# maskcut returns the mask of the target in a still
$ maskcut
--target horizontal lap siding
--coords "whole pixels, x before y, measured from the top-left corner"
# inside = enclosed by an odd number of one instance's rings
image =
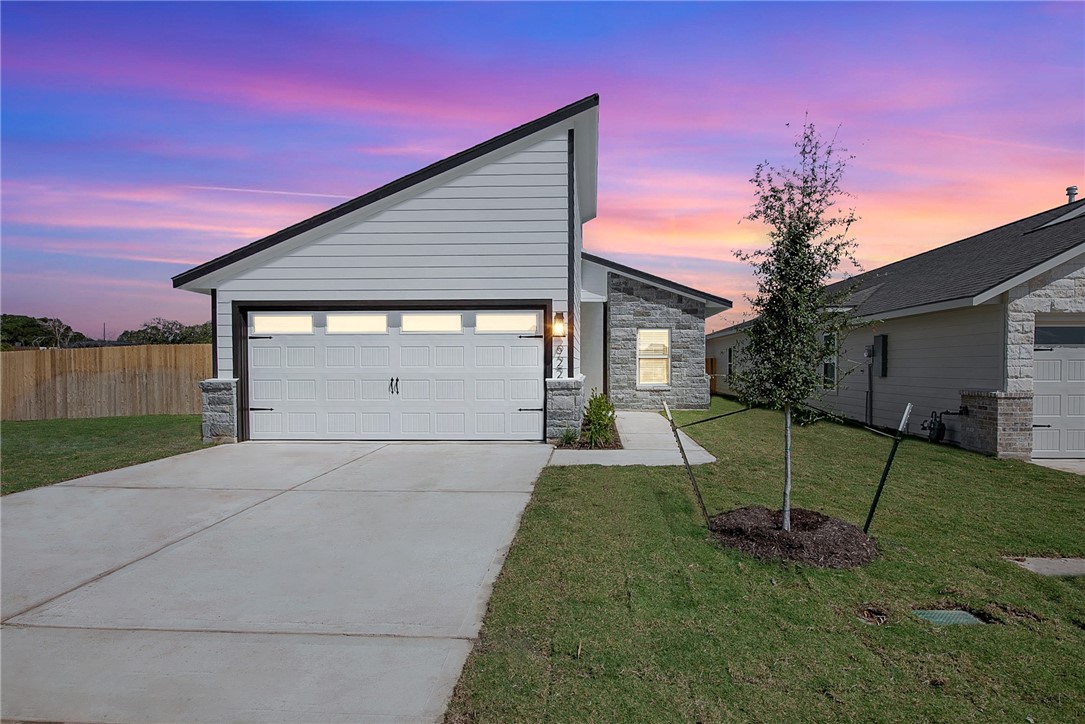
[[[872,343],[874,334],[888,334],[888,376],[879,378],[877,360],[873,380],[875,425],[883,427],[896,427],[908,402],[914,405],[909,431],[918,432],[921,421],[930,416],[931,411],[957,410],[960,404],[960,389],[998,390],[1002,388],[1003,312],[1001,305],[985,305],[977,307],[895,319],[880,323],[876,329],[865,328],[852,333],[846,341],[840,363],[841,373],[851,367],[855,370],[843,380],[839,390],[825,395],[823,404],[854,419],[864,420],[867,383],[866,365],[863,355],[865,346]],[[956,440],[959,427],[955,417],[945,417],[948,439]]]
[[[527,299],[553,299],[555,312],[566,309],[568,290],[568,152],[564,133],[517,152],[412,197],[315,242],[274,259],[219,286],[217,318],[218,376],[233,376],[231,316],[233,301],[377,301]]]

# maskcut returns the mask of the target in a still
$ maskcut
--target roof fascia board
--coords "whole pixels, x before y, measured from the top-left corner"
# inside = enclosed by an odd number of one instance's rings
[[[219,257],[192,268],[173,277],[173,287],[194,290],[205,288],[206,284],[192,284],[215,272],[296,237],[308,231],[320,228],[326,229],[328,223],[352,214],[377,202],[413,188],[417,194],[417,187],[424,182],[452,171],[460,171],[471,162],[508,149],[521,140],[544,133],[556,127],[561,128],[576,127],[578,116],[590,112],[591,118],[581,121],[595,126],[594,135],[585,127],[585,135],[597,141],[598,131],[597,126],[599,95],[595,94],[587,97],[393,181],[376,189]],[[594,197],[595,174],[592,174],[591,208],[593,217],[596,204]]]
[[[621,275],[641,281],[682,296],[706,303],[706,317],[711,315],[707,313],[709,308],[718,308],[713,314],[732,308],[733,303],[728,299],[676,283],[649,273],[638,270],[586,252],[582,252],[582,260],[596,264]]]
[[[1052,269],[1085,253],[1085,242],[1062,253],[1015,276],[1010,279],[983,292],[975,297],[974,304],[981,304],[998,296]]]

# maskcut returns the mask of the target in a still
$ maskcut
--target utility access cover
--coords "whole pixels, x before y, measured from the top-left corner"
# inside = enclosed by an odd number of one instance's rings
[[[981,624],[984,622],[967,611],[961,610],[917,610],[913,612],[919,617],[935,625],[943,626],[948,625],[968,625]]]

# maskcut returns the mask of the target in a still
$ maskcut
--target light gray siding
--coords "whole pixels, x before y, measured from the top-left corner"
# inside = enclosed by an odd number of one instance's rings
[[[968,308],[895,319],[853,332],[842,346],[839,365],[842,375],[851,369],[851,375],[844,376],[837,390],[826,392],[820,405],[857,420],[864,420],[868,377],[864,348],[872,344],[875,333],[888,335],[888,375],[879,378],[876,364],[873,379],[873,424],[880,427],[896,427],[908,402],[914,405],[909,431],[917,432],[923,419],[929,418],[931,412],[957,411],[960,405],[960,391],[964,389],[1001,390],[1004,341],[1004,307],[998,303]],[[946,415],[947,441],[959,442],[959,424],[955,417]]]
[[[816,405],[859,421],[865,421],[868,374],[864,352],[876,334],[888,335],[888,375],[879,378],[876,364],[873,379],[873,423],[880,427],[896,427],[908,402],[915,405],[908,430],[917,434],[922,421],[933,411],[959,410],[961,389],[1002,390],[1004,343],[1004,305],[988,304],[980,306],[893,319],[854,331],[841,345],[838,363],[840,381],[836,390],[828,390]],[[727,348],[740,345],[740,334],[707,340],[707,353],[716,356],[720,376],[716,385],[719,392],[730,393],[725,379]],[[959,425],[956,417],[946,416],[947,440],[959,442]],[[742,364],[736,355],[735,366]]]
[[[342,226],[322,237],[267,259],[219,284],[216,335],[219,377],[233,376],[231,306],[233,301],[368,301],[429,300],[553,299],[554,311],[568,312],[568,144],[565,132],[556,132],[551,136],[444,181],[440,185],[418,192],[359,221]]]

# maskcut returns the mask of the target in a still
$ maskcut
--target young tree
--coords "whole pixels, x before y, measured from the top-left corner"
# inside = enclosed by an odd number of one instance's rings
[[[839,188],[849,157],[833,138],[826,142],[808,121],[796,143],[798,167],[773,167],[767,161],[759,164],[752,180],[757,201],[747,218],[768,225],[769,247],[751,252],[736,252],[737,257],[752,264],[757,282],[757,293],[750,300],[757,317],[747,331],[740,368],[735,375],[734,386],[745,403],[784,410],[785,459],[782,528],[790,531],[791,465],[791,427],[793,410],[809,399],[818,397],[823,389],[822,362],[835,353],[835,339],[848,325],[848,316],[840,303],[849,290],[827,291],[828,281],[846,259],[854,263],[854,241],[847,234],[856,217],[854,209],[844,209],[840,202],[848,195]]]

